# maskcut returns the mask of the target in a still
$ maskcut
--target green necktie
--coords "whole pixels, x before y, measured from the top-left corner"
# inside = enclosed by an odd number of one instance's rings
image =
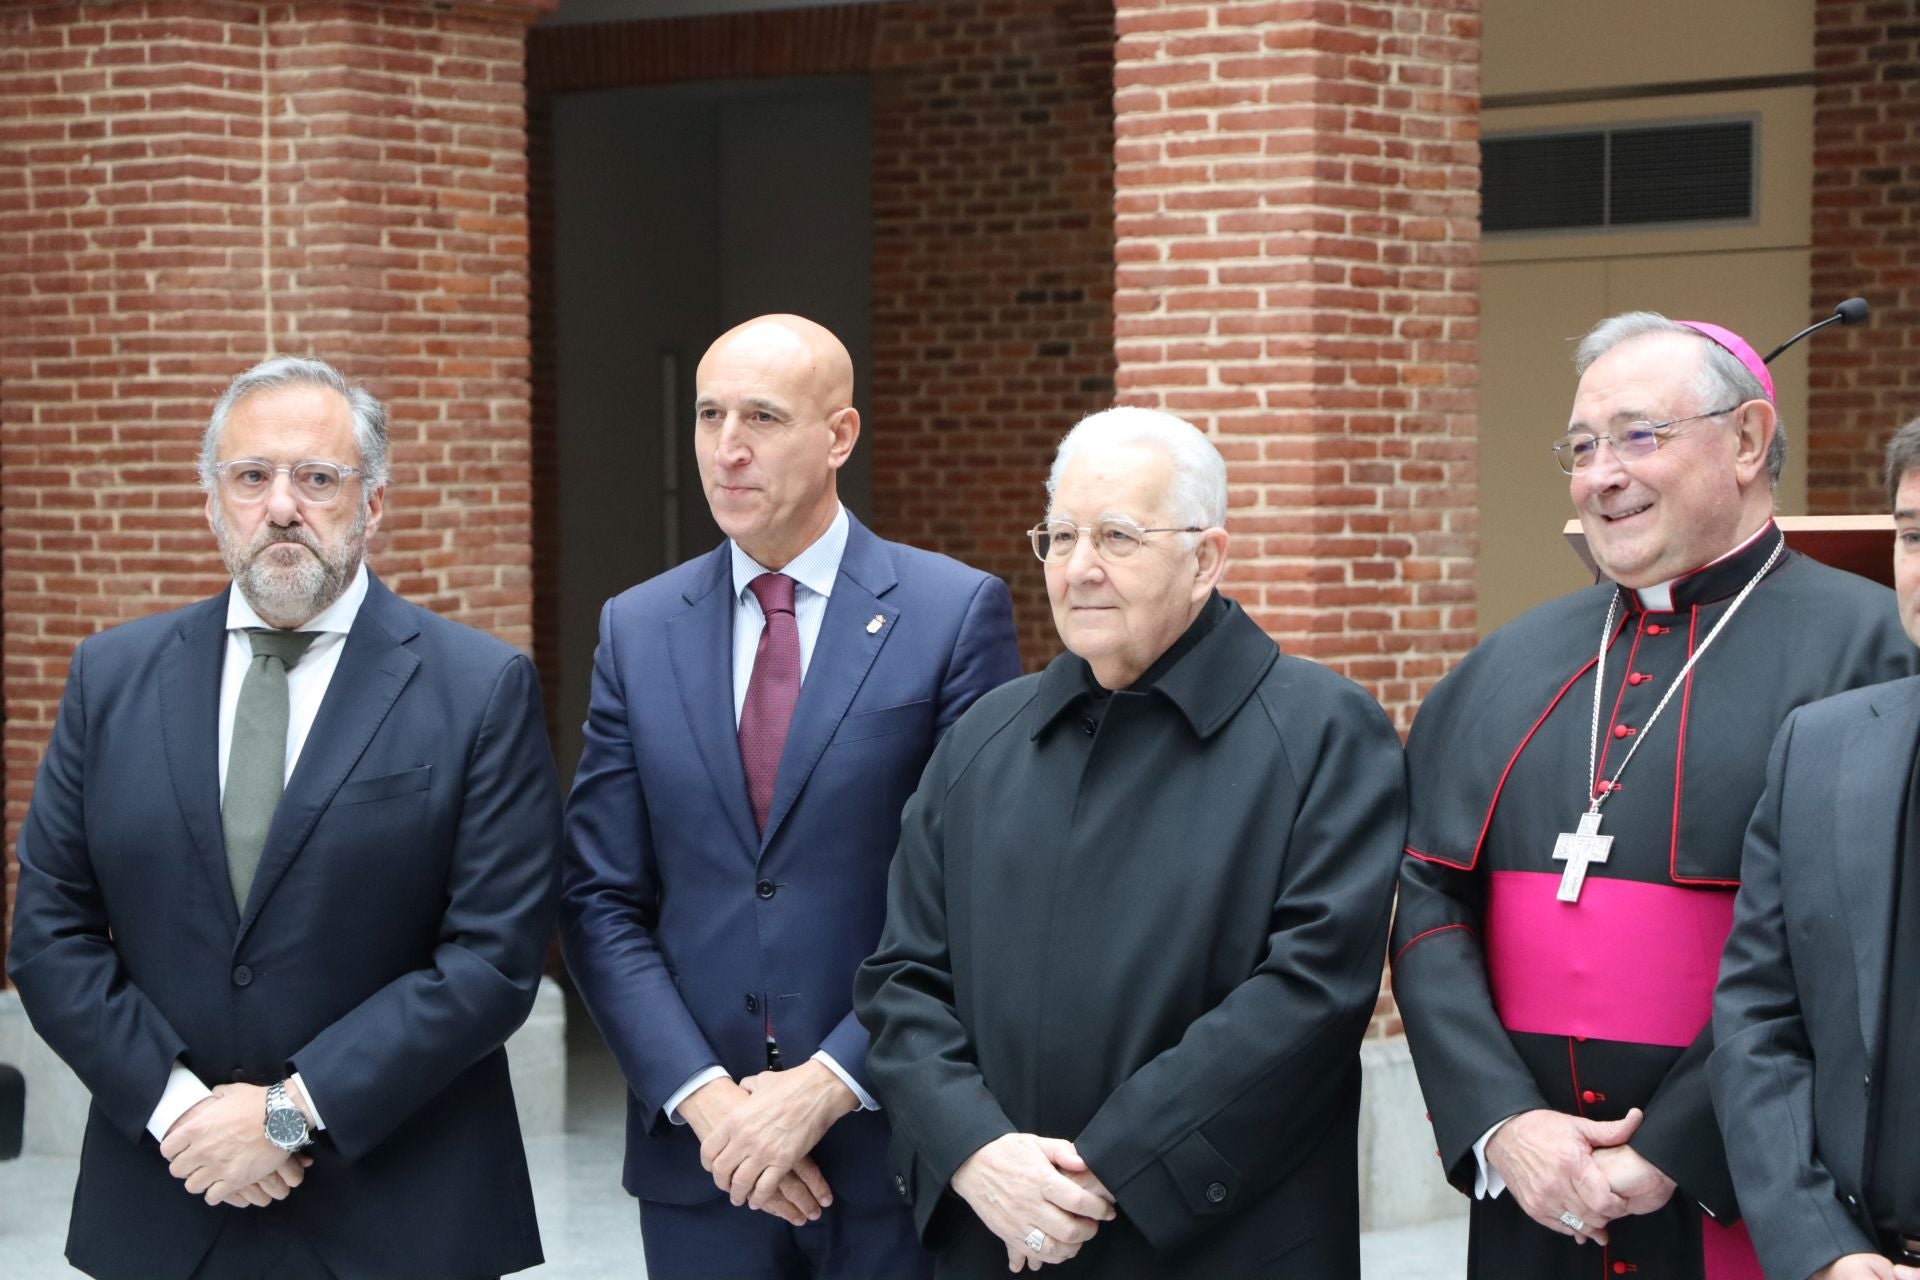
[[[230,878],[236,904],[243,911],[284,786],[289,710],[287,674],[319,636],[319,632],[290,632],[264,628],[248,628],[253,655],[241,686],[233,723],[222,815]]]

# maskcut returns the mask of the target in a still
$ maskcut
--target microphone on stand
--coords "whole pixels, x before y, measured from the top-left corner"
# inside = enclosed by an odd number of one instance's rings
[[[1835,307],[1834,314],[1798,332],[1763,357],[1762,363],[1768,363],[1806,337],[1829,325],[1837,323],[1847,326],[1863,323],[1869,318],[1870,308],[1865,298],[1853,297],[1843,301]]]

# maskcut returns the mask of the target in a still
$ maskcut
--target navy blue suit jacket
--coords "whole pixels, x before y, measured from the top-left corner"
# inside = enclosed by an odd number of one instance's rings
[[[879,937],[900,815],[938,738],[978,696],[1020,673],[1009,595],[1002,581],[942,556],[881,540],[854,521],[785,743],[765,833],[756,832],[739,753],[733,691],[733,590],[728,543],[609,600],[602,613],[584,747],[568,807],[561,911],[567,966],[630,1086],[625,1187],[643,1199],[688,1205],[719,1195],[690,1128],[666,1120],[665,1101],[698,1070],[717,1063],[737,1079],[766,1069],[766,1001],[785,1062],[796,1066],[822,1048],[867,1089],[867,1034],[852,1014],[852,976]],[[862,1111],[835,1123],[812,1154],[836,1195],[867,1205],[899,1200],[887,1175],[885,1114]]]
[[[217,714],[226,632],[226,595],[101,632],[78,646],[20,839],[20,872],[9,971],[33,1024],[93,1094],[67,1250],[72,1263],[98,1277],[165,1280],[190,1274],[223,1225],[240,1213],[269,1215],[303,1234],[341,1280],[397,1276],[458,1280],[519,1270],[542,1258],[503,1044],[533,1003],[551,923],[559,840],[559,798],[532,664],[504,643],[399,600],[374,578],[279,806],[244,910],[236,910],[226,868],[219,799]],[[207,1206],[175,1180],[145,1127],[177,1058],[207,1082],[271,1082],[301,1071],[326,1124],[305,1183],[286,1201],[258,1210]]]

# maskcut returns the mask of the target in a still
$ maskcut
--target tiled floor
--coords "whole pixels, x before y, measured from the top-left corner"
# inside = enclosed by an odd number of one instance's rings
[[[547,1264],[520,1274],[533,1280],[644,1280],[635,1203],[619,1188],[623,1090],[606,1054],[579,1048],[570,1059],[569,1133],[529,1141],[528,1149]],[[68,1280],[81,1274],[66,1265],[61,1254],[76,1165],[74,1160],[40,1156],[0,1163],[0,1276],[8,1280]],[[1452,1280],[1462,1274],[1465,1252],[1465,1219],[1461,1219],[1363,1236],[1363,1273],[1367,1280]]]

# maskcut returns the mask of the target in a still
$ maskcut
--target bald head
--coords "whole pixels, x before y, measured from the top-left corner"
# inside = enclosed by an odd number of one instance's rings
[[[758,317],[727,331],[708,348],[697,369],[696,452],[710,508],[722,531],[762,567],[779,570],[824,533],[839,511],[836,479],[858,436],[859,416],[852,406],[853,366],[845,346],[825,327],[799,316],[781,314]]]
[[[844,345],[829,329],[807,318],[789,314],[773,314],[750,319],[722,334],[710,347],[701,361],[699,375],[702,380],[711,363],[750,367],[779,377],[792,396],[805,399],[826,414],[851,406],[855,378],[852,360]]]

